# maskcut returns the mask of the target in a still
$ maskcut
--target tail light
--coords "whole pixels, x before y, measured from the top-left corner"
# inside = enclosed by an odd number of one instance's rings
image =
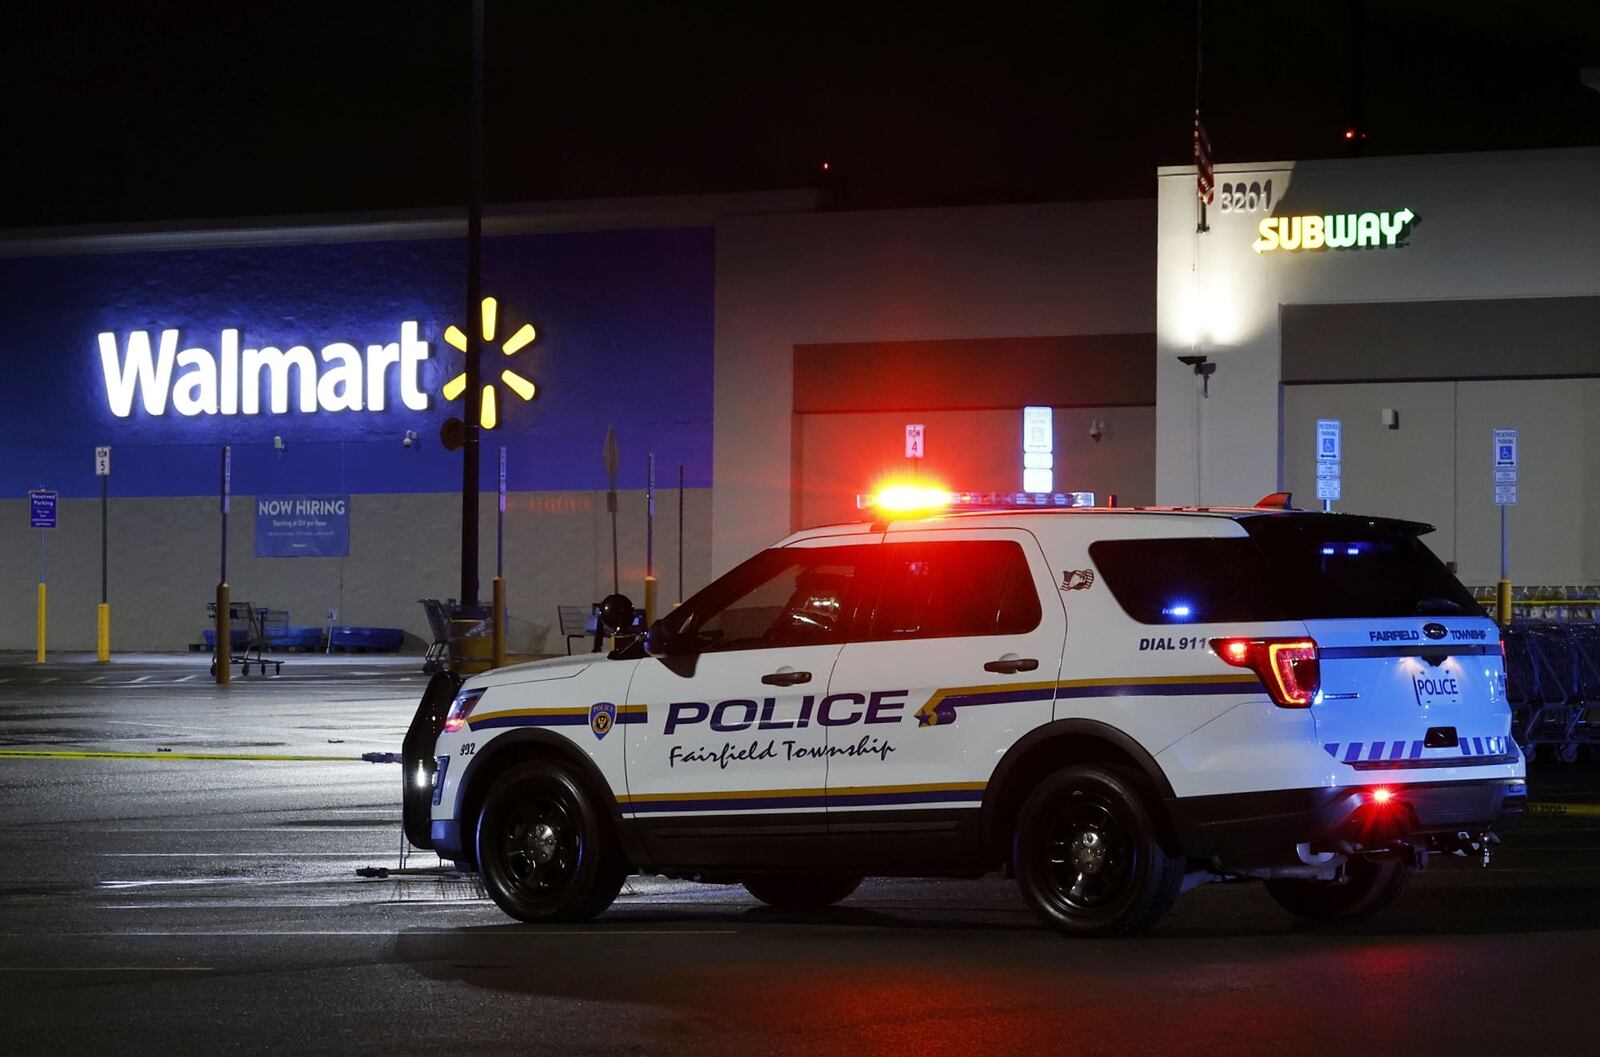
[[[461,691],[455,696],[445,718],[443,726],[444,732],[455,733],[465,724],[473,709],[486,691],[480,689]]]
[[[1227,664],[1255,671],[1277,706],[1289,708],[1305,708],[1311,705],[1320,687],[1320,669],[1317,644],[1310,639],[1263,638],[1228,638],[1210,640],[1214,651]]]

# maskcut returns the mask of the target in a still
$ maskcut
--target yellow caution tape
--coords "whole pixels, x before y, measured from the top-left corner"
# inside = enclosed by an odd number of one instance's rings
[[[1526,814],[1537,815],[1583,817],[1600,817],[1600,804],[1582,803],[1532,802],[1526,806]]]

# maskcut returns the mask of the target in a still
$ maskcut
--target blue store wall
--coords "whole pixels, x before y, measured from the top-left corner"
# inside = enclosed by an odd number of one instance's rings
[[[459,239],[78,255],[0,260],[0,363],[12,381],[0,401],[0,493],[13,498],[42,485],[72,496],[99,495],[91,458],[94,445],[113,445],[114,496],[192,496],[216,492],[219,444],[234,444],[233,490],[238,493],[437,492],[459,489],[459,456],[440,447],[438,428],[461,411],[438,394],[463,360],[441,337],[452,322],[465,328],[465,243]],[[486,380],[508,365],[535,381],[540,391],[529,405],[502,392],[503,425],[485,436],[484,487],[493,488],[497,446],[510,450],[509,486],[513,491],[604,489],[601,449],[607,425],[615,425],[624,460],[621,487],[643,487],[646,452],[654,450],[663,469],[682,462],[691,488],[711,484],[714,232],[706,227],[571,234],[501,236],[484,240],[484,293],[499,299],[501,340],[526,321],[538,328],[538,341],[509,359],[491,346],[486,353]],[[197,345],[217,354],[223,328],[238,328],[243,347],[309,345],[313,354],[334,341],[366,346],[397,341],[404,321],[416,321],[431,353],[420,377],[430,405],[424,412],[405,408],[391,379],[385,411],[269,412],[246,415],[150,416],[137,398],[131,416],[118,419],[108,405],[97,334],[111,330],[122,348],[130,331],[180,329],[179,349]],[[417,432],[420,443],[408,449],[400,443],[407,429]]]

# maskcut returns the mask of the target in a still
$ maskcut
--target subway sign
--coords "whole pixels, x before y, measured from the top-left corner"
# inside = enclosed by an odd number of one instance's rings
[[[1408,207],[1396,211],[1278,216],[1264,218],[1258,225],[1258,237],[1252,247],[1259,253],[1274,251],[1313,251],[1325,249],[1380,248],[1401,245],[1416,217]]]

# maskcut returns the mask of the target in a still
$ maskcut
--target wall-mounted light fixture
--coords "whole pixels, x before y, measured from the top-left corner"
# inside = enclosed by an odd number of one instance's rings
[[[1194,374],[1202,380],[1202,397],[1209,397],[1209,377],[1215,373],[1217,364],[1209,362],[1207,355],[1186,355],[1177,357],[1183,363],[1192,367]]]

